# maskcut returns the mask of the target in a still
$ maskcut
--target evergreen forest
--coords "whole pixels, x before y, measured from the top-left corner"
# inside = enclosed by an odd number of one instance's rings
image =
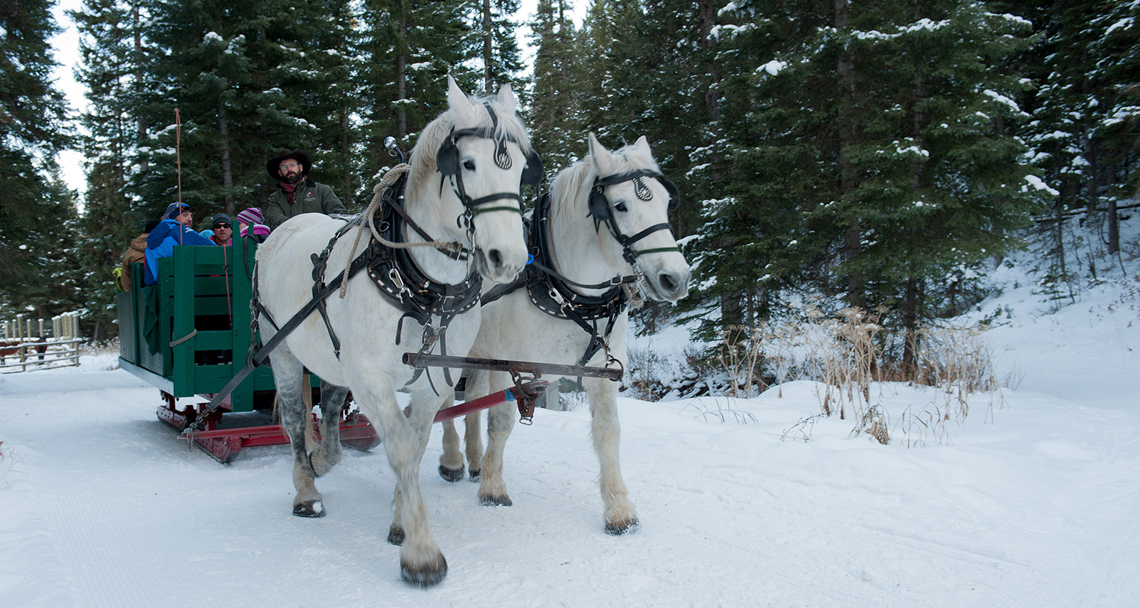
[[[850,306],[879,311],[883,324],[906,335],[932,320],[954,317],[985,297],[982,280],[1011,252],[1034,244],[1044,291],[1065,299],[1089,267],[1076,265],[1064,224],[1074,217],[1098,229],[1111,255],[1122,256],[1118,220],[1140,207],[1140,0],[1049,1],[851,0],[590,0],[583,21],[574,21],[570,0],[539,0],[526,12],[517,0],[86,0],[71,15],[82,37],[77,77],[88,89],[88,109],[75,111],[51,81],[54,0],[0,0],[0,314],[47,316],[80,309],[86,334],[101,340],[116,335],[112,272],[143,224],[179,198],[195,208],[197,221],[263,204],[274,188],[264,162],[282,149],[305,149],[314,157],[313,179],[330,186],[352,212],[363,210],[383,168],[394,163],[381,142],[392,135],[409,151],[419,130],[445,108],[448,73],[468,92],[493,92],[506,83],[518,93],[549,183],[555,172],[585,155],[590,131],[611,149],[646,135],[665,175],[679,186],[683,202],[670,220],[695,270],[690,296],[677,308],[649,305],[637,311],[643,330],[696,319],[701,337],[712,339],[729,327],[756,327],[809,294],[825,298],[831,311]],[[82,151],[88,187],[82,199],[60,179],[57,153],[68,148]],[[905,364],[911,340],[902,340],[893,355]]]

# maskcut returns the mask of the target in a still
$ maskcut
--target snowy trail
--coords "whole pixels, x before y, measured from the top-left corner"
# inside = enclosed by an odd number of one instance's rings
[[[718,403],[755,416],[756,424],[705,422],[696,413],[718,405],[622,401],[623,469],[642,522],[639,533],[617,539],[604,534],[586,411],[540,412],[533,427],[515,427],[504,471],[515,507],[488,509],[477,504],[475,483],[447,484],[434,473],[440,447],[437,427],[420,473],[433,531],[452,567],[443,585],[429,591],[414,590],[398,580],[398,549],[386,543],[393,477],[382,453],[345,452],[344,462],[319,481],[330,516],[315,521],[291,517],[290,460],[284,447],[247,449],[232,466],[222,466],[185,444],[153,416],[158,393],[122,372],[87,367],[0,378],[0,554],[10,557],[0,564],[0,604],[8,606],[197,606],[214,601],[252,606],[387,605],[428,600],[437,605],[510,606],[632,605],[637,606],[1132,606],[1140,596],[1136,514],[1140,508],[1140,443],[1134,411],[1073,403],[1037,392],[1009,392],[993,426],[972,415],[951,444],[912,449],[849,437],[847,422],[827,419],[816,425],[810,442],[779,441],[779,435],[802,417],[819,411],[809,382],[785,384],[782,399],[770,392],[758,399]],[[889,388],[887,402],[930,399],[914,388]]]

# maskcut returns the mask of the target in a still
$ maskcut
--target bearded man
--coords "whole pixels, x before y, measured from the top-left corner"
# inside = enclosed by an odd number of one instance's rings
[[[266,167],[270,175],[279,182],[279,189],[268,197],[265,216],[266,222],[271,229],[275,229],[288,219],[304,213],[344,214],[348,213],[341,201],[328,186],[316,182],[307,176],[312,166],[311,157],[303,150],[285,151],[267,162]]]

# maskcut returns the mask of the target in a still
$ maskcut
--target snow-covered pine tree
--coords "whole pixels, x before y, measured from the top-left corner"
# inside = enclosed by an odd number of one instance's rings
[[[523,68],[520,49],[516,39],[517,23],[512,19],[519,9],[519,0],[468,0],[468,8],[471,25],[471,34],[467,43],[471,48],[471,54],[477,57],[481,68],[482,86],[479,90],[486,94],[493,94],[503,85],[509,84],[516,93],[520,95],[525,92],[525,81],[518,76]]]
[[[575,41],[575,28],[569,14],[569,4],[564,0],[538,0],[533,20],[530,24],[532,45],[536,48],[533,78],[533,103],[530,109],[530,125],[533,145],[542,155],[549,177],[584,155],[583,147],[576,145],[585,141],[579,119],[579,110],[574,93],[576,82],[574,76],[578,69]]]
[[[62,93],[53,86],[51,72],[57,63],[51,58],[49,38],[60,30],[51,14],[52,1],[48,0],[21,0],[0,4],[0,89],[0,205],[0,311],[6,317],[18,312],[48,317],[77,307],[82,299],[75,281],[78,264],[75,247],[75,201],[59,180],[55,155],[71,143],[66,104]]]
[[[163,0],[149,0],[151,18],[146,30],[155,48],[151,101],[146,107],[155,155],[150,172],[138,187],[141,198],[151,206],[152,217],[180,196],[175,151],[175,108],[181,116],[181,199],[196,209],[197,228],[207,228],[214,212],[234,213],[240,208],[261,204],[276,185],[265,172],[264,160],[284,147],[303,147],[315,130],[297,109],[303,101],[285,94],[284,87],[293,83],[299,49],[291,19],[299,14],[295,6],[283,7],[265,0],[242,0],[221,5],[188,4]]]
[[[725,125],[739,119],[746,128],[725,130],[735,152],[729,198],[707,207],[700,268],[704,284],[721,291],[756,280],[782,286],[802,284],[802,271],[812,271],[823,293],[842,293],[850,304],[889,307],[888,321],[911,332],[923,320],[962,305],[962,283],[974,266],[1016,244],[1011,231],[1024,223],[1041,193],[1024,156],[1025,148],[1006,127],[1024,116],[1012,100],[1023,84],[998,68],[1026,34],[1023,20],[986,12],[983,5],[953,0],[919,3],[886,1],[857,4],[740,2],[734,7],[735,23],[727,23],[720,33],[741,39],[721,51],[726,60],[741,61],[755,48],[772,54],[757,56],[748,71],[736,67],[726,86]],[[762,314],[765,300],[752,309]]]
[[[285,147],[305,148],[313,158],[314,166],[310,176],[315,180],[330,186],[350,210],[357,206],[357,198],[362,188],[363,165],[359,148],[361,138],[359,120],[353,121],[364,105],[358,75],[362,66],[360,60],[363,34],[357,26],[359,22],[358,3],[353,0],[318,0],[297,6],[304,12],[289,20],[289,46],[296,51],[280,69],[282,89],[288,99],[296,102],[291,110],[292,114],[307,123],[306,137]]]
[[[94,340],[115,335],[115,289],[112,271],[118,267],[131,239],[140,233],[146,218],[139,213],[128,191],[131,176],[141,170],[136,157],[140,143],[140,121],[137,93],[141,87],[140,76],[144,73],[140,8],[138,1],[110,0],[86,0],[82,8],[70,14],[81,34],[80,46],[82,55],[76,78],[87,87],[88,108],[80,117],[84,132],[80,139],[87,166],[87,184],[78,249],[86,280],[86,295]]]
[[[368,0],[365,5],[360,78],[362,82],[363,151],[366,182],[365,190],[370,198],[372,186],[380,180],[380,168],[395,164],[383,148],[382,141],[389,136],[395,136],[406,153],[414,146],[416,137],[426,124],[447,108],[446,95],[446,76],[451,74],[468,93],[482,90],[482,73],[465,64],[469,57],[463,43],[470,30],[461,0],[450,0],[439,2],[406,2],[399,0]]]

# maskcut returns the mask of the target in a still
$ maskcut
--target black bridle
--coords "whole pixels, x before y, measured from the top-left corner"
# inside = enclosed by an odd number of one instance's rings
[[[663,179],[663,174],[654,170],[642,169],[630,172],[595,178],[589,201],[590,214],[594,216],[596,229],[603,221],[607,224],[612,235],[623,247],[623,258],[631,265],[636,266],[637,257],[651,253],[680,252],[679,246],[664,247],[636,250],[632,248],[633,244],[658,231],[671,230],[670,224],[662,223],[651,226],[632,236],[627,236],[622,233],[611,210],[608,198],[603,191],[605,187],[629,181],[635,181],[635,193],[639,200],[647,201],[652,199],[652,191],[643,183],[643,178],[658,178],[669,194],[668,210],[674,210],[679,205],[679,195],[676,186],[668,180]]]
[[[437,167],[441,175],[440,188],[442,192],[444,180],[448,177],[452,178],[455,193],[465,207],[465,212],[456,220],[459,227],[467,229],[469,237],[473,237],[474,227],[472,221],[475,215],[499,211],[508,211],[522,215],[523,199],[519,192],[500,192],[477,198],[473,198],[467,194],[463,180],[457,143],[464,137],[474,137],[492,140],[496,143],[494,161],[499,168],[505,170],[510,169],[513,163],[506,146],[507,142],[522,146],[517,139],[505,133],[496,135],[499,122],[496,113],[488,102],[483,103],[491,118],[493,126],[462,129],[453,129],[437,151]],[[519,190],[524,185],[538,185],[542,178],[542,163],[540,155],[532,151],[528,158],[521,177]],[[484,207],[484,205],[501,200],[514,200],[518,202],[518,208],[503,205]]]

